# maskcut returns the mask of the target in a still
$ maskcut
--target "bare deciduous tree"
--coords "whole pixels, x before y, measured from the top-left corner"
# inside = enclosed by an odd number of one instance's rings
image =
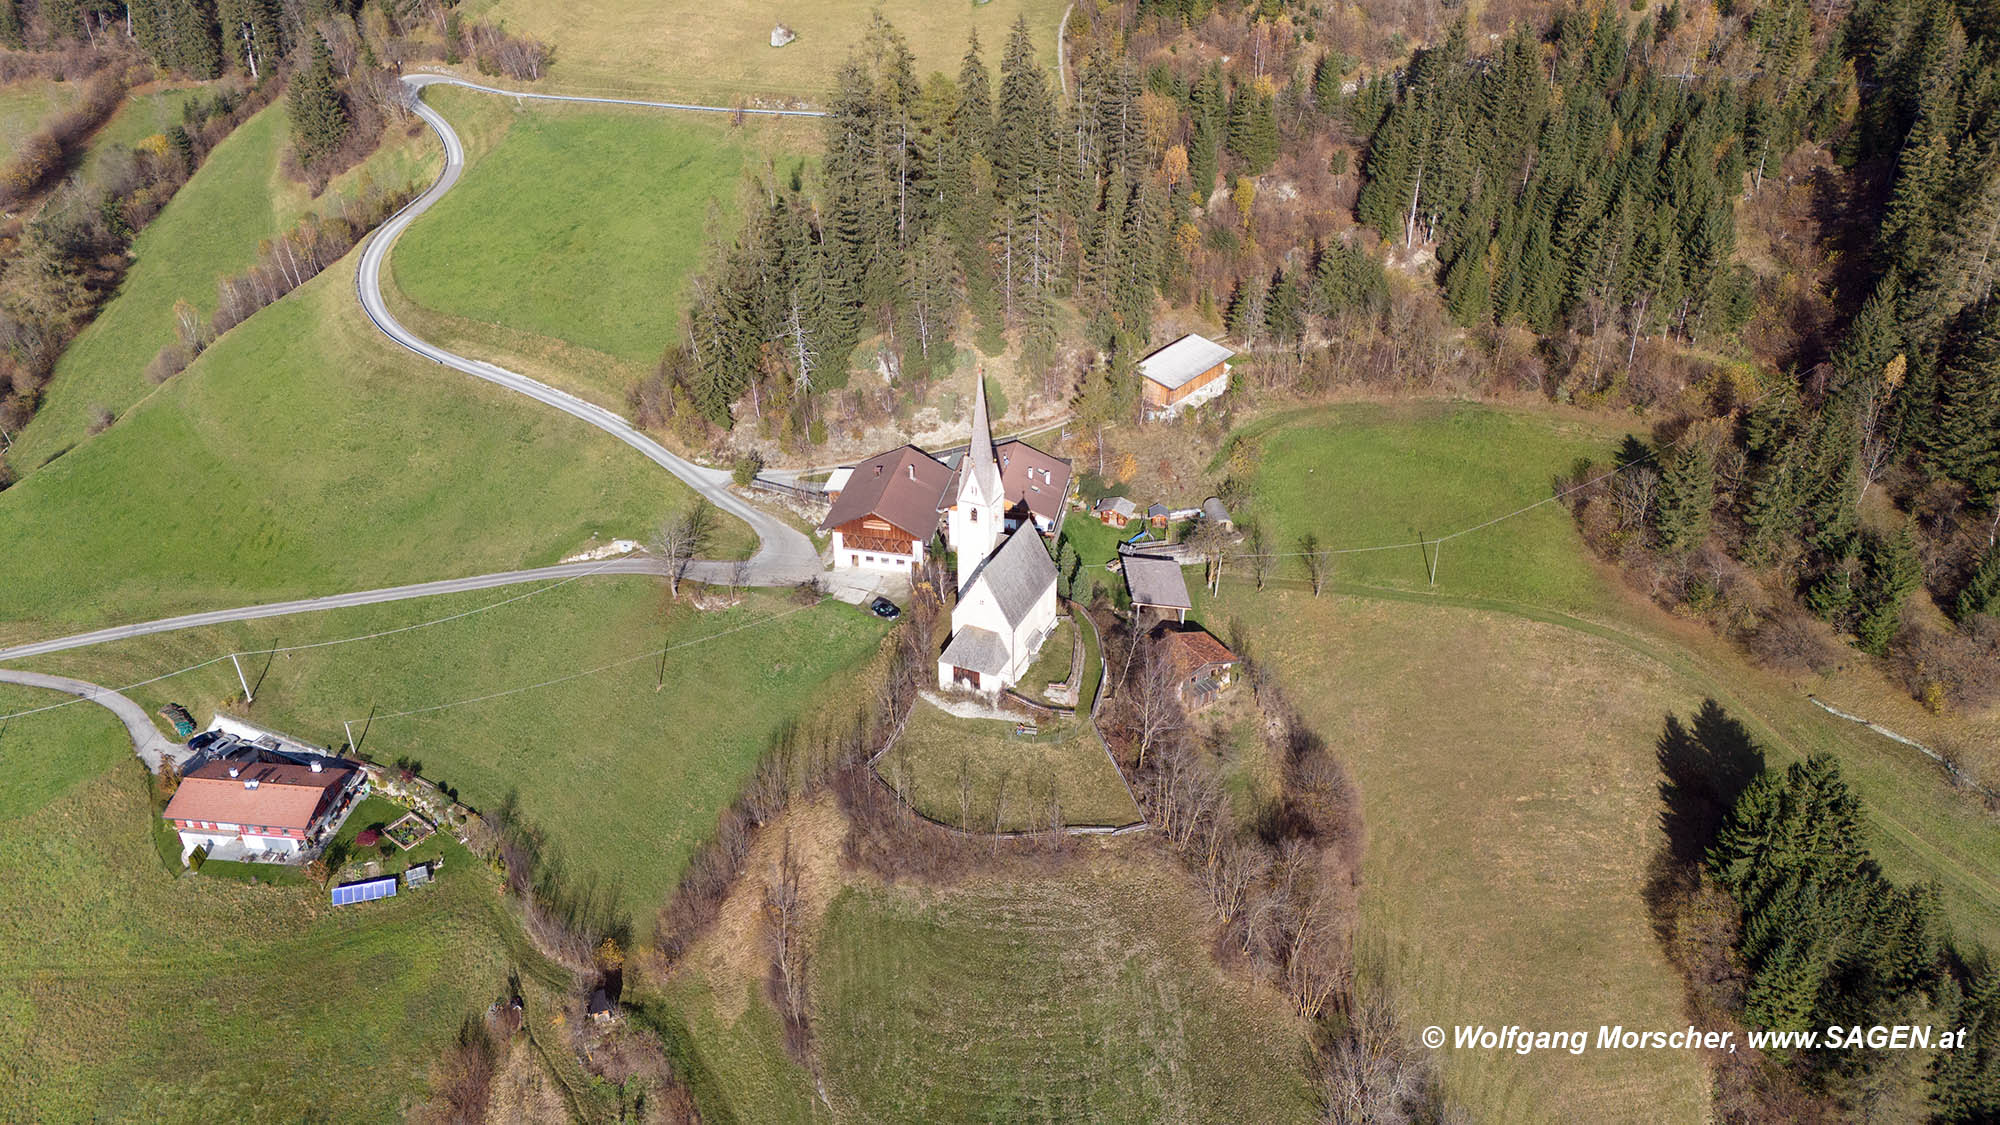
[[[1246,534],[1245,557],[1251,568],[1253,578],[1257,589],[1263,589],[1272,561],[1272,554],[1269,549],[1264,532],[1260,525],[1251,525]]]
[[[1142,650],[1130,689],[1126,694],[1132,717],[1132,725],[1137,738],[1137,767],[1144,768],[1148,754],[1166,735],[1184,729],[1185,717],[1176,694],[1176,676],[1164,645],[1140,640],[1134,645]]]
[[[804,907],[797,857],[787,832],[765,889],[765,910],[775,992],[788,1028],[802,1030],[806,1023],[806,944],[802,934]]]
[[[654,547],[666,569],[671,594],[677,598],[679,582],[685,577],[688,566],[705,546],[713,531],[715,519],[713,506],[704,498],[698,497],[686,512],[667,520],[656,537]]]
[[[1333,550],[1321,543],[1316,534],[1309,532],[1299,539],[1298,552],[1307,573],[1313,596],[1320,596],[1326,583],[1332,575],[1334,562]]]

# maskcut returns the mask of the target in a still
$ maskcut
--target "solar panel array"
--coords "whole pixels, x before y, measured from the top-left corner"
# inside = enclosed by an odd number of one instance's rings
[[[352,883],[334,888],[331,892],[332,904],[336,906],[353,904],[391,897],[397,893],[397,879],[394,875],[381,878]]]

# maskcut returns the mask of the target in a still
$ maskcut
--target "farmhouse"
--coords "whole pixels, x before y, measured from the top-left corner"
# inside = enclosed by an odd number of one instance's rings
[[[1235,653],[1210,633],[1196,625],[1176,630],[1163,623],[1153,633],[1154,641],[1162,647],[1173,681],[1175,696],[1185,711],[1200,711],[1212,703],[1231,685],[1239,659]]]
[[[1171,418],[1183,410],[1190,409],[1217,398],[1227,389],[1230,366],[1226,361],[1236,353],[1223,345],[1196,334],[1189,334],[1141,359],[1139,369],[1142,379],[1142,413],[1148,419]]]
[[[940,500],[953,477],[950,469],[920,449],[907,446],[868,458],[829,483],[830,509],[819,529],[832,531],[832,550],[835,568],[903,569],[922,563],[940,521]]]
[[[961,578],[987,556],[1003,534],[1025,524],[1048,536],[1058,532],[1071,482],[1071,463],[1016,439],[995,444],[991,439],[983,379],[975,389],[973,442],[935,456],[908,445],[834,472],[825,486],[832,506],[818,529],[832,532],[832,566],[837,569],[881,569],[903,571],[926,560],[931,540],[941,531],[959,555]]]
[[[213,855],[240,852],[244,857],[295,858],[323,843],[366,790],[365,775],[356,762],[312,755],[308,761],[239,742],[236,746],[251,746],[253,753],[211,758],[196,765],[183,777],[163,814],[181,836],[184,858],[203,846]]]
[[[1163,617],[1170,614],[1183,623],[1192,606],[1180,563],[1172,558],[1140,554],[1128,554],[1122,557],[1122,567],[1135,615],[1146,609],[1156,610]]]

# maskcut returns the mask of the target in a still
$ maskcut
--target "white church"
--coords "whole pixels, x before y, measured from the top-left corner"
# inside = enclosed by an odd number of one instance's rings
[[[1021,680],[1057,622],[1056,569],[1035,519],[1008,520],[1010,501],[995,454],[982,379],[977,381],[971,444],[959,468],[957,494],[947,509],[946,536],[957,555],[959,599],[952,613],[952,635],[938,662],[939,686],[996,695]]]

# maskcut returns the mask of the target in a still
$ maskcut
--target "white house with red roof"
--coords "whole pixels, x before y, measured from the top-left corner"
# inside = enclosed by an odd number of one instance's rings
[[[182,777],[163,814],[181,836],[184,860],[198,848],[207,848],[210,855],[240,852],[246,858],[296,858],[324,843],[349,810],[367,792],[365,773],[357,763],[330,756],[277,751],[251,743],[241,743],[201,762]]]

